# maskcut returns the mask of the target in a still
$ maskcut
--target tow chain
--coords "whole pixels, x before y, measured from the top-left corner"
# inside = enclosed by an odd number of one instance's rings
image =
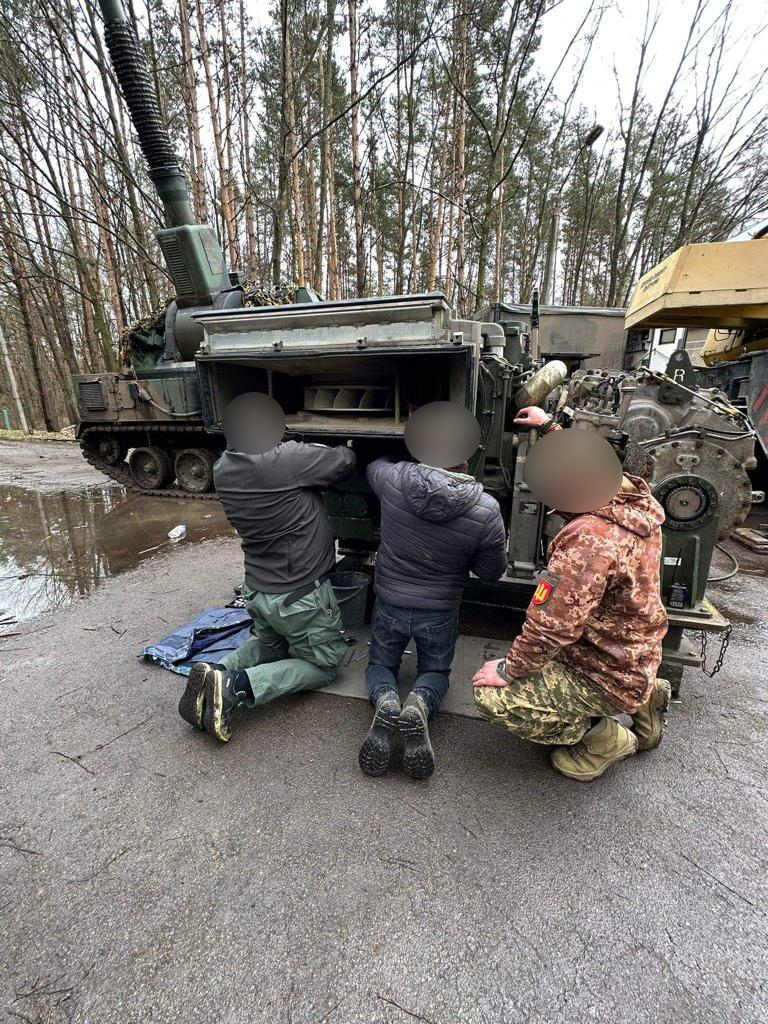
[[[707,642],[707,630],[701,630],[701,670],[707,677],[712,678],[721,670],[724,658],[729,645],[733,628],[733,624],[729,624],[723,632],[721,644],[719,652],[715,661],[714,667],[710,670],[706,668]]]

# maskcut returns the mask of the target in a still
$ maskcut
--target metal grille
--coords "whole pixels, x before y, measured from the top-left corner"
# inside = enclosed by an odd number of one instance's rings
[[[172,280],[176,283],[179,292],[183,294],[194,294],[195,289],[185,263],[180,245],[176,238],[168,236],[157,239],[164,255]]]
[[[101,381],[97,380],[91,381],[83,381],[79,382],[79,392],[80,404],[83,409],[87,411],[100,411],[106,409],[106,405]]]

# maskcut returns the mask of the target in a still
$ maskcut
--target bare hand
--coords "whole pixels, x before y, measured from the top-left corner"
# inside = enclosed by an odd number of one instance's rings
[[[514,424],[530,428],[539,428],[550,418],[548,414],[540,408],[535,406],[521,408],[514,420]]]
[[[477,671],[473,677],[472,682],[473,687],[492,686],[507,686],[509,681],[500,676],[497,670],[500,660],[498,658],[487,662]]]

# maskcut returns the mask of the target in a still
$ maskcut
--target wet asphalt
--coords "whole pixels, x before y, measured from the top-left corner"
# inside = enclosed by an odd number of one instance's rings
[[[239,717],[227,747],[195,732],[176,715],[181,679],[135,658],[141,647],[208,606],[228,598],[241,571],[237,541],[218,539],[161,550],[66,606],[12,628],[19,635],[0,639],[0,780],[0,1013],[11,1022],[254,1022],[384,1024],[475,1022],[764,1022],[768,971],[766,928],[766,664],[768,590],[760,557],[742,553],[744,572],[712,589],[711,597],[736,623],[723,670],[714,680],[689,672],[660,750],[623,762],[595,784],[583,786],[553,774],[544,752],[475,720],[441,716],[432,729],[439,767],[431,781],[417,784],[397,773],[375,781],[360,775],[355,754],[369,722],[365,703],[326,695],[303,695]]]

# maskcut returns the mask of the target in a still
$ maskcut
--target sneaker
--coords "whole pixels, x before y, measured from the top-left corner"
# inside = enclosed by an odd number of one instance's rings
[[[589,782],[601,776],[609,766],[637,753],[638,745],[637,737],[613,718],[601,718],[599,722],[585,734],[581,741],[571,746],[560,746],[551,753],[550,760],[556,770],[567,777],[578,781]]]
[[[657,678],[648,701],[632,715],[632,728],[638,740],[638,751],[647,751],[655,748],[660,745],[666,725],[666,714],[671,702],[671,687],[668,680]]]
[[[205,730],[222,742],[228,742],[231,737],[231,714],[238,707],[245,703],[245,692],[235,688],[241,672],[224,669],[219,666],[212,666],[205,677],[203,722]]]
[[[218,666],[202,662],[196,662],[193,666],[187,678],[187,684],[178,706],[179,713],[183,719],[201,732],[204,728],[203,720],[204,708],[204,689],[207,673]]]
[[[434,754],[429,735],[428,726],[429,709],[424,699],[412,691],[408,696],[398,719],[398,727],[404,741],[403,758],[403,770],[414,779],[425,779],[432,775],[435,765]]]
[[[377,701],[373,718],[369,731],[360,749],[359,762],[361,770],[368,776],[379,777],[385,774],[389,767],[394,737],[398,730],[398,721],[401,710],[399,696],[393,691],[382,695]]]

